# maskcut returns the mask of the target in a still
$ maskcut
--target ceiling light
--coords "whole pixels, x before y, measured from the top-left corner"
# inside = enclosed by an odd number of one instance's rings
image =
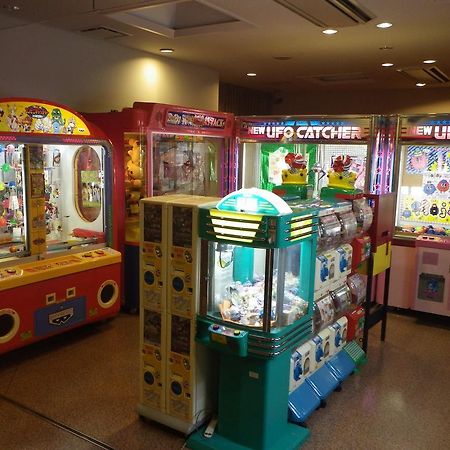
[[[251,77],[255,77],[256,75],[256,73],[250,72],[246,74],[247,76]]]
[[[380,23],[376,25],[379,28],[383,29],[392,27],[392,23],[386,22],[382,22],[384,23]]]
[[[170,48],[161,48],[160,51],[162,53],[173,53],[174,51],[174,49]]]
[[[337,30],[333,29],[326,29],[321,32],[328,35],[336,34],[337,32]]]
[[[436,60],[432,59],[426,59],[428,60],[424,60],[423,63],[428,64],[432,64],[436,62]]]
[[[395,64],[388,62],[382,63],[382,66],[385,67],[390,67],[394,65]]]
[[[416,83],[416,86],[421,87],[427,86],[426,85],[426,83],[420,82]]]

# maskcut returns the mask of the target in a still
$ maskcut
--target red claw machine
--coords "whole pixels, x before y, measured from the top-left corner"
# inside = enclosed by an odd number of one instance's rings
[[[131,108],[103,113],[88,113],[84,115],[104,130],[112,142],[115,150],[114,168],[116,182],[115,187],[117,212],[116,221],[119,231],[119,249],[123,250],[125,262],[124,267],[124,309],[135,313],[139,306],[139,198],[170,194],[182,194],[216,196],[221,196],[235,189],[235,181],[228,178],[229,152],[234,124],[234,116],[228,113],[200,110],[165,104],[139,102],[135,102]]]
[[[400,156],[396,168],[398,184],[397,204],[395,222],[395,236],[393,250],[392,281],[389,298],[389,305],[443,315],[450,315],[450,301],[448,291],[448,257],[450,246],[450,114],[399,116],[397,145]]]
[[[118,313],[120,306],[120,290],[121,254],[112,248],[114,239],[112,200],[112,150],[104,134],[78,114],[61,105],[37,99],[6,98],[0,100],[0,354],[83,324],[107,318]]]

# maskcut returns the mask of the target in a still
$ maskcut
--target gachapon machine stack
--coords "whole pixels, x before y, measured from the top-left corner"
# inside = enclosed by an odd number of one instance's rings
[[[445,304],[445,300],[425,299],[423,286],[428,275],[430,280],[434,276],[438,277],[447,271],[445,253],[446,244],[450,232],[450,114],[431,114],[427,115],[399,116],[397,148],[399,155],[397,167],[398,190],[395,220],[395,236],[393,250],[393,273],[389,301],[390,306],[417,309],[447,315],[447,310],[433,307],[437,303]],[[428,302],[430,308],[424,306]]]
[[[119,248],[124,252],[124,309],[131,312],[137,312],[139,304],[139,199],[145,197],[173,194],[204,195],[220,197],[235,189],[235,181],[229,178],[230,150],[233,134],[234,118],[232,114],[158,103],[134,102],[133,106],[117,111],[98,113],[86,113],[86,117],[101,128],[111,140],[115,149],[114,170],[116,174],[117,214],[116,220],[119,230]]]
[[[8,98],[0,100],[0,176],[0,354],[81,325],[114,316],[120,309],[121,254],[113,248],[116,236],[113,221],[113,192],[112,149],[105,135],[76,112],[64,106],[47,101],[34,99]]]

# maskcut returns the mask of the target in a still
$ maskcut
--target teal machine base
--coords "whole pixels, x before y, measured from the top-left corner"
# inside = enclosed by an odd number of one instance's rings
[[[298,425],[290,423],[287,423],[283,430],[280,430],[279,439],[275,441],[270,442],[269,446],[259,448],[244,446],[228,439],[220,435],[220,431],[218,430],[209,438],[204,437],[205,426],[190,436],[187,442],[187,448],[193,450],[258,450],[262,449],[269,450],[297,450],[308,438],[310,433],[309,430]],[[218,428],[221,426],[218,423]]]

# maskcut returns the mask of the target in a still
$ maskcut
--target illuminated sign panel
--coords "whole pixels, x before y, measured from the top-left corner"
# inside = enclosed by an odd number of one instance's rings
[[[223,116],[213,115],[201,113],[184,112],[174,111],[168,111],[166,118],[166,125],[170,125],[191,128],[220,129],[225,129],[226,125],[226,118]]]
[[[447,117],[431,119],[429,117],[419,118],[407,118],[403,120],[401,132],[401,136],[402,140],[434,140],[439,141],[446,140],[450,140],[450,116],[445,116]]]
[[[241,123],[240,134],[241,138],[274,140],[279,141],[329,141],[333,140],[344,141],[365,141],[368,139],[370,126],[369,120],[360,119],[356,119],[351,121],[345,120],[297,120],[262,122],[245,121]]]

